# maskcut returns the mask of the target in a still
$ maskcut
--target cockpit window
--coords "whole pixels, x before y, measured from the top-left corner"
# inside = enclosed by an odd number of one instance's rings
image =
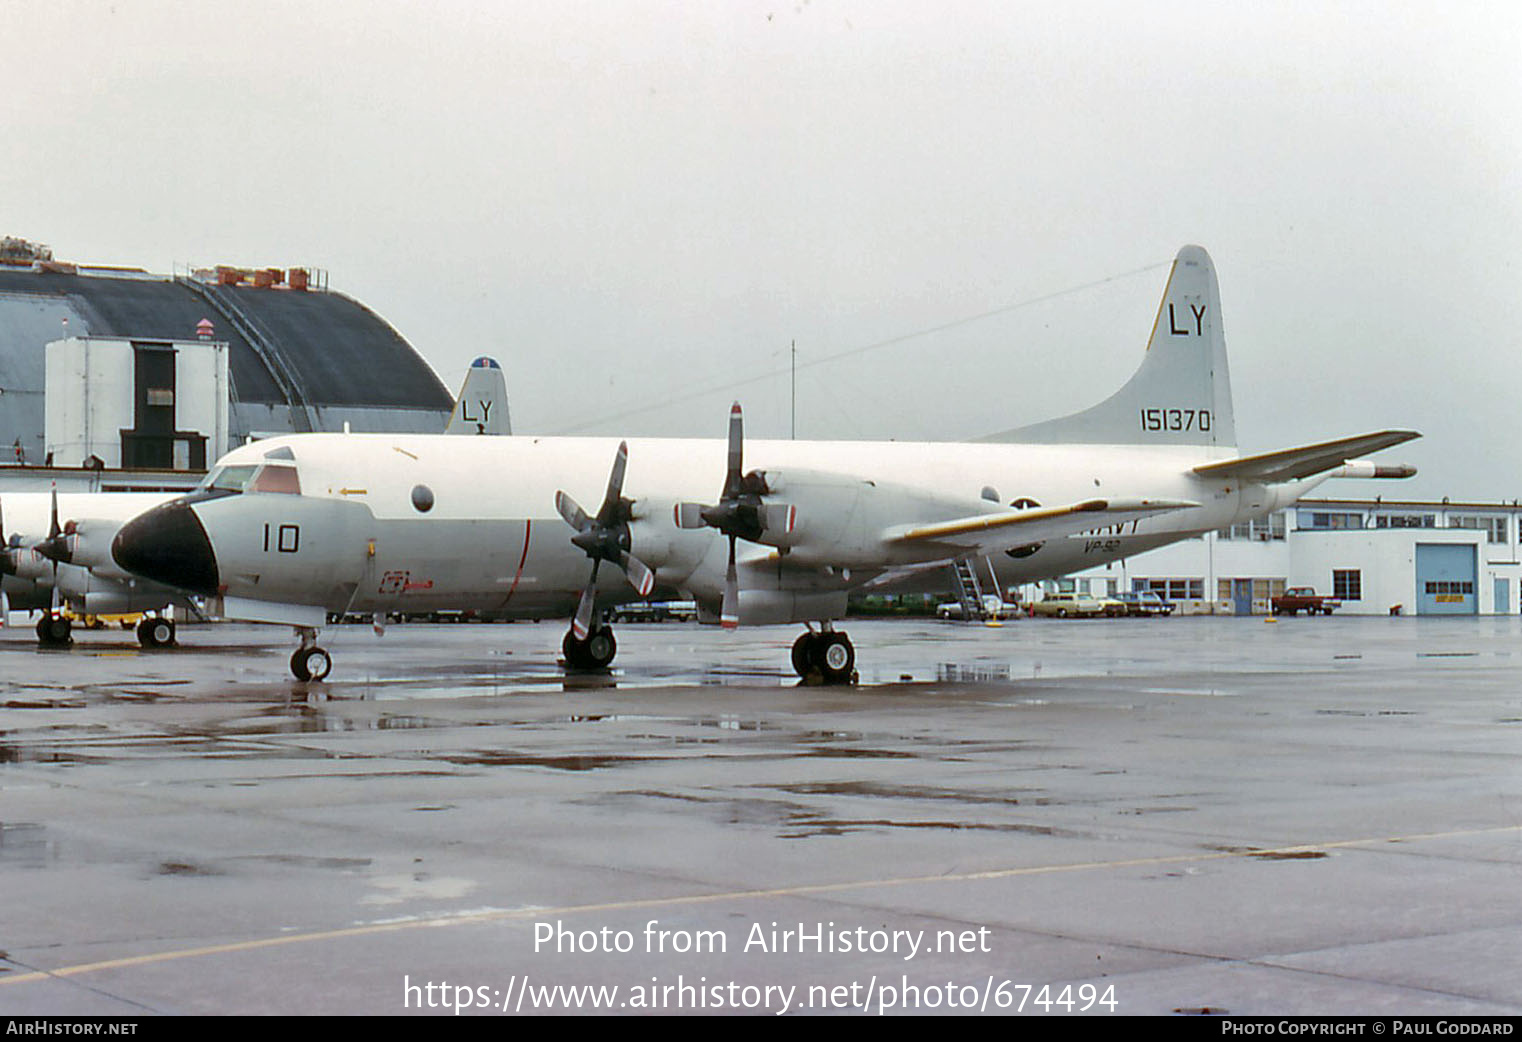
[[[214,469],[202,483],[199,491],[224,494],[237,494],[245,492],[274,493],[300,496],[301,492],[297,469],[289,464],[271,462],[266,464],[233,465]]]
[[[274,493],[297,495],[301,492],[297,470],[294,466],[267,463],[259,470],[248,490],[255,492]]]
[[[216,468],[203,480],[201,488],[206,491],[242,493],[257,469],[257,465],[235,465]]]

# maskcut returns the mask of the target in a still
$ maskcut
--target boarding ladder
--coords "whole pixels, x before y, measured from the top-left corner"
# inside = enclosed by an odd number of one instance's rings
[[[983,595],[972,560],[964,559],[953,562],[952,569],[956,584],[955,591],[962,608],[962,618],[967,621],[981,620],[985,618]]]

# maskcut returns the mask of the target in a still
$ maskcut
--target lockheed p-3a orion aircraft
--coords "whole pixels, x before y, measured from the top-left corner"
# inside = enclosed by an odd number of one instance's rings
[[[1290,504],[1329,476],[1406,477],[1413,468],[1377,465],[1359,458],[1419,436],[1411,430],[1385,430],[1255,456],[1238,455],[1217,280],[1207,251],[1188,245],[1175,258],[1141,366],[1118,392],[1087,411],[969,442],[746,441],[739,403],[731,411],[727,439],[651,439],[509,436],[485,438],[372,434],[296,434],[245,445],[223,457],[196,491],[147,511],[121,528],[111,547],[116,564],[134,574],[194,595],[208,615],[294,625],[301,639],[290,666],[300,680],[321,680],[332,664],[317,635],[329,614],[470,610],[510,617],[570,616],[562,648],[570,670],[603,670],[615,659],[616,641],[603,613],[618,602],[646,598],[694,600],[704,621],[734,626],[803,623],[791,660],[799,675],[843,683],[854,676],[855,648],[836,624],[852,592],[945,586],[943,568],[960,560],[993,557],[1006,584],[1052,578],[1260,516]]]

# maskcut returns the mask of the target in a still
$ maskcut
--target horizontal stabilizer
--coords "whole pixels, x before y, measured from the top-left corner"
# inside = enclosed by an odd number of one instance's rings
[[[942,522],[894,527],[883,534],[885,541],[891,543],[925,542],[943,544],[960,552],[990,553],[1167,512],[1199,506],[1197,502],[1159,499],[1094,499],[1062,506],[992,512]]]
[[[1418,432],[1406,430],[1386,430],[1263,454],[1204,464],[1193,468],[1195,473],[1208,478],[1232,477],[1269,484],[1298,480],[1341,467],[1353,459],[1421,437]]]

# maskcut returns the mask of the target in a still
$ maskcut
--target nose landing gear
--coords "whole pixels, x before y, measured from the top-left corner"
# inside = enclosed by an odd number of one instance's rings
[[[327,651],[316,644],[317,634],[315,630],[303,627],[297,630],[301,643],[291,657],[290,668],[294,678],[301,682],[322,681],[327,677],[332,667],[331,657]]]

